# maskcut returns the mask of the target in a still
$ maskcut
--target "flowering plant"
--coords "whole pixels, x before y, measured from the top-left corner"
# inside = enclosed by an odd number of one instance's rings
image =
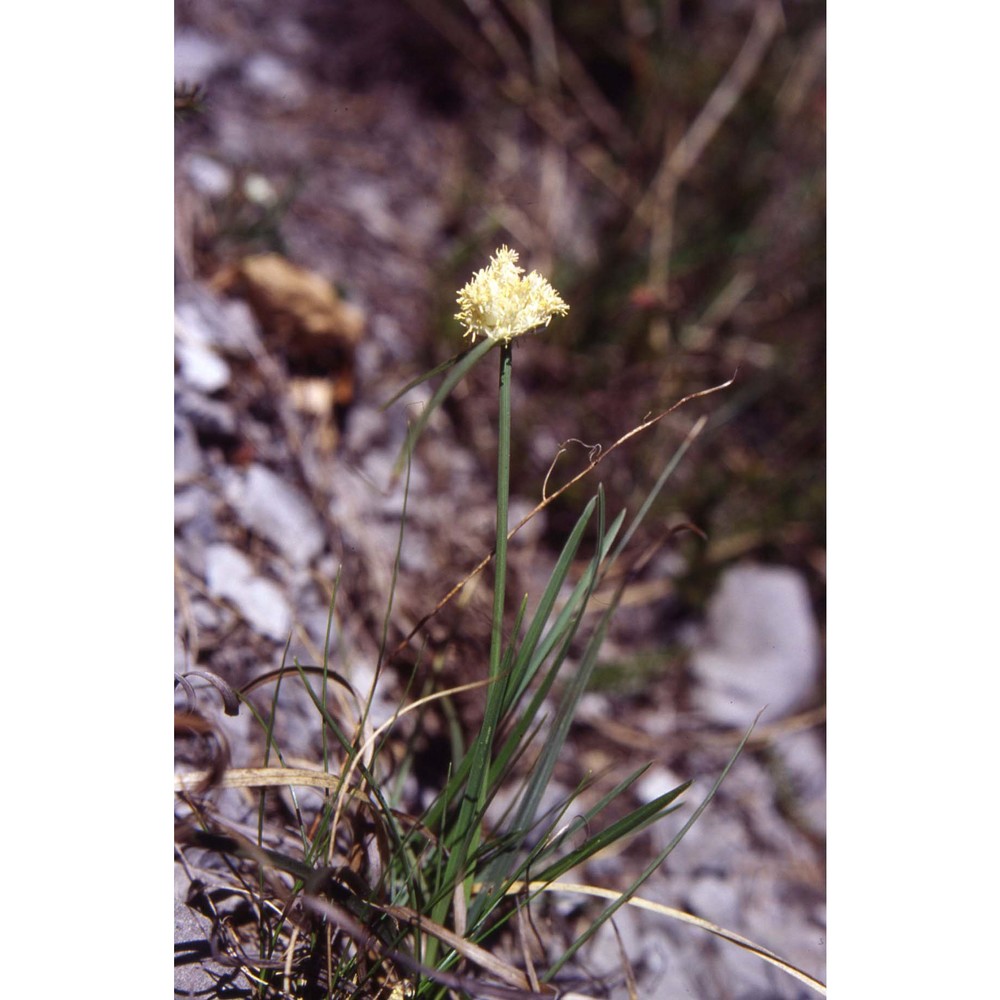
[[[539,327],[548,325],[553,315],[565,315],[570,309],[549,282],[536,271],[525,274],[524,269],[517,265],[518,253],[504,245],[492,255],[490,266],[479,270],[458,294],[459,313],[455,316],[466,328],[465,334],[474,341],[481,334],[496,342],[508,343],[515,337]]]
[[[394,400],[429,378],[448,372],[408,434],[400,460],[406,464],[429,417],[474,365],[499,347],[495,547],[400,644],[401,652],[430,618],[492,560],[494,571],[489,660],[472,684],[420,694],[375,729],[369,718],[379,673],[395,655],[386,650],[404,534],[400,527],[383,633],[367,701],[332,667],[330,638],[340,574],[332,597],[321,666],[293,664],[323,722],[323,770],[287,766],[275,739],[275,715],[285,664],[236,692],[216,678],[235,707],[244,701],[265,730],[265,766],[230,775],[205,771],[191,787],[260,785],[257,842],[208,815],[206,803],[188,799],[191,843],[255,867],[258,886],[249,895],[257,909],[260,959],[253,959],[233,937],[233,961],[261,987],[256,996],[388,997],[392,1000],[444,1000],[444,996],[511,997],[534,1000],[565,996],[563,969],[621,907],[632,904],[699,926],[763,958],[825,995],[822,984],[745,938],[694,916],[636,896],[710,802],[749,736],[748,732],[707,794],[676,834],[623,890],[581,884],[562,877],[678,808],[689,781],[629,807],[622,799],[647,770],[645,766],[615,778],[612,789],[600,793],[590,773],[571,793],[560,792],[554,777],[578,709],[590,686],[610,623],[629,583],[655,549],[629,556],[627,546],[707,418],[702,416],[665,466],[628,526],[625,509],[610,518],[601,486],[581,511],[536,602],[524,595],[512,616],[506,607],[508,525],[511,460],[512,339],[568,312],[568,305],[538,272],[525,275],[516,252],[503,245],[457,294],[466,336],[485,338],[404,387]],[[609,900],[600,914],[565,947],[545,948],[545,968],[535,969],[525,948],[523,969],[486,948],[514,916],[532,928],[531,905],[541,893],[581,894]],[[429,705],[438,700],[450,730],[451,755],[441,782],[419,782],[415,798],[401,779],[416,772],[414,752]],[[265,828],[265,790],[286,784],[299,830],[281,820],[280,831]],[[688,401],[719,387],[692,394],[626,434],[573,479],[546,497],[523,523],[595,467],[603,456]],[[481,717],[463,727],[451,696],[480,686],[485,691]],[[245,697],[259,682],[276,682],[270,713],[264,715]],[[300,805],[294,789],[302,784],[324,790],[323,805]],[[391,731],[412,712],[419,711],[412,734]],[[348,697],[331,697],[334,683],[361,702],[359,719]],[[243,893],[254,884],[249,871],[238,873]],[[282,767],[269,765],[272,747]]]

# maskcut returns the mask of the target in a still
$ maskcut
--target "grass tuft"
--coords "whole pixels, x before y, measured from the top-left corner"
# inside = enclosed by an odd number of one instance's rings
[[[631,885],[617,891],[558,880],[678,809],[689,781],[634,809],[622,806],[644,767],[626,775],[589,807],[579,801],[591,780],[552,803],[553,780],[582,697],[591,683],[605,637],[625,589],[649,556],[631,557],[629,543],[707,421],[703,416],[669,458],[638,511],[611,513],[600,486],[584,506],[530,615],[527,597],[512,616],[506,612],[513,347],[510,340],[488,338],[429,375],[446,375],[407,437],[396,472],[407,472],[404,502],[374,679],[363,696],[332,666],[330,643],[340,577],[331,596],[325,649],[320,664],[283,663],[236,693],[219,678],[198,671],[179,679],[189,702],[184,724],[190,732],[208,733],[196,714],[194,676],[213,686],[230,715],[245,706],[261,728],[265,748],[261,768],[230,768],[224,752],[207,768],[176,778],[182,809],[178,851],[196,847],[222,855],[245,898],[254,933],[242,937],[220,921],[216,947],[252,981],[257,997],[347,998],[544,997],[564,995],[575,957],[602,925],[624,905],[654,907],[636,894],[705,810],[751,734],[747,733],[708,794],[675,837]],[[377,728],[370,721],[376,683],[385,666],[406,520],[410,461],[432,411],[495,348],[499,359],[496,544],[487,559],[495,569],[489,658],[479,681],[447,690],[427,690],[407,700]],[[590,928],[540,967],[527,953],[516,963],[516,938],[536,899],[551,891],[579,892],[611,900]],[[435,702],[452,718],[452,756],[441,787],[406,805],[406,776],[413,770],[414,734]],[[288,682],[302,685],[323,728],[322,760],[309,768],[287,759],[276,737],[280,690]],[[242,827],[213,806],[213,794],[226,788],[256,791],[255,822]],[[823,993],[822,986],[759,947],[693,916],[660,909],[746,948]],[[486,704],[467,746],[453,706],[456,694],[482,687]],[[266,712],[256,707],[250,692],[269,684],[274,688]],[[593,546],[576,581],[571,578],[589,536]],[[490,317],[489,284],[476,307]],[[318,805],[299,796],[302,788],[321,793]],[[658,420],[658,416],[638,427],[609,450]],[[603,583],[599,615],[592,599]],[[590,472],[608,452],[591,457]]]

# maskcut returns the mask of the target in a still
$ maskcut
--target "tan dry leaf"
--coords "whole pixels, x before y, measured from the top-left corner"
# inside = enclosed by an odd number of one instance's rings
[[[213,280],[214,288],[245,298],[258,320],[266,337],[284,355],[292,378],[331,380],[335,405],[344,407],[352,403],[354,391],[354,351],[364,332],[365,318],[360,308],[343,300],[331,284],[323,276],[294,264],[279,254],[270,253],[249,256],[220,271]]]

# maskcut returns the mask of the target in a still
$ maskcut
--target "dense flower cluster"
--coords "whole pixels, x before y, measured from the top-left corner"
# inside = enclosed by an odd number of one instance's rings
[[[565,315],[570,309],[548,281],[535,271],[527,274],[517,265],[518,253],[504,245],[492,256],[490,265],[478,271],[458,294],[459,313],[455,316],[466,328],[465,332],[474,342],[478,334],[496,341],[510,342],[514,337],[539,327],[548,325],[553,315]]]

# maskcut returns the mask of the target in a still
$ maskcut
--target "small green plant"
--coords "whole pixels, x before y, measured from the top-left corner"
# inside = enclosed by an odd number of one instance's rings
[[[494,584],[489,660],[474,687],[486,688],[483,715],[467,745],[457,723],[451,733],[453,753],[444,781],[418,814],[403,811],[400,797],[410,756],[389,760],[393,734],[406,718],[418,723],[433,701],[448,711],[456,691],[430,691],[411,700],[378,729],[368,721],[373,696],[361,697],[330,663],[329,636],[322,664],[284,666],[239,693],[266,733],[264,767],[225,772],[220,783],[261,787],[257,836],[249,836],[220,822],[196,794],[183,792],[196,820],[186,836],[231,858],[257,917],[257,958],[241,953],[240,964],[263,997],[381,998],[550,997],[561,995],[575,954],[622,905],[635,904],[693,923],[749,949],[823,993],[822,985],[767,951],[703,920],[641,900],[636,894],[701,814],[741,750],[743,743],[681,830],[630,885],[615,890],[560,881],[594,855],[676,810],[687,782],[631,811],[612,810],[646,768],[622,776],[610,791],[586,807],[576,801],[589,782],[553,805],[546,795],[581,698],[592,682],[604,637],[629,577],[628,543],[705,421],[701,420],[659,474],[645,502],[629,521],[624,511],[611,517],[601,488],[585,505],[536,603],[523,599],[506,631],[508,512],[514,340],[568,312],[568,306],[544,278],[517,266],[518,254],[504,246],[458,294],[459,318],[472,347],[406,387],[393,401],[424,379],[448,372],[408,435],[398,471],[404,472],[430,415],[472,367],[496,350],[500,364]],[[538,895],[555,891],[579,893],[608,900],[594,924],[541,969],[503,959],[494,945],[511,922],[526,917]],[[286,676],[304,683],[324,723],[323,771],[289,767],[273,738],[279,691]],[[265,796],[275,784],[290,788],[298,832],[295,844],[276,837],[266,820]],[[587,634],[581,634],[585,610],[597,587],[611,579],[620,580]],[[259,712],[248,699],[251,686],[274,684],[270,713]],[[324,790],[323,804],[308,811],[295,797],[294,788],[305,785]],[[595,541],[582,576],[570,578],[589,529]],[[384,665],[392,599],[390,592],[376,678]],[[574,668],[566,678],[560,677],[572,651]],[[203,776],[178,780],[187,791]],[[404,542],[401,528],[395,565]]]

